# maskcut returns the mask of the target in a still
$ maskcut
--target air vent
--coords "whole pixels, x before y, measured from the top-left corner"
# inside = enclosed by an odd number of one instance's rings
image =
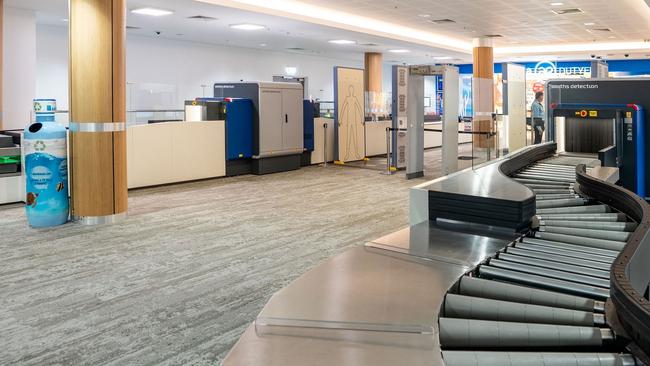
[[[552,10],[555,14],[561,15],[572,14],[583,13],[583,11],[581,9],[577,8],[570,8],[566,9],[562,9]]]
[[[287,49],[287,50],[294,51],[305,51],[306,49],[299,47],[290,47],[288,48]]]
[[[447,24],[456,23],[455,21],[447,18],[443,18],[445,19],[440,19],[428,20],[428,22],[436,24]]]
[[[126,28],[128,30],[138,30],[143,28],[141,27],[135,26],[131,26],[127,25]]]
[[[379,46],[378,44],[374,43],[363,43],[358,45],[361,45],[359,46],[371,47],[375,47]]]
[[[190,19],[202,21],[213,21],[218,19],[213,17],[200,15],[194,15],[196,16],[191,16],[187,18]]]
[[[612,30],[608,28],[594,28],[591,30],[595,31],[602,32],[611,32]]]
[[[488,35],[484,35],[483,37],[490,38],[502,38],[503,36],[504,35],[496,34],[486,34]]]

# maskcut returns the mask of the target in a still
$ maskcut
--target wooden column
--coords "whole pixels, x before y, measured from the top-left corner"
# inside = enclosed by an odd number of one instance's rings
[[[474,40],[473,57],[473,108],[474,112],[473,127],[473,131],[488,132],[493,132],[493,126],[491,114],[494,112],[494,65],[492,39],[481,38]],[[489,139],[484,135],[475,135],[474,142],[474,147],[486,148],[489,146],[494,149],[496,138]]]
[[[125,218],[127,209],[126,151],[125,68],[125,0],[70,0],[70,48],[69,63],[70,93],[70,166],[72,213],[75,218],[86,224],[112,223]]]
[[[364,74],[365,72],[364,83],[365,91],[370,92],[381,93],[383,89],[382,81],[383,69],[383,55],[380,53],[369,52],[364,54]]]

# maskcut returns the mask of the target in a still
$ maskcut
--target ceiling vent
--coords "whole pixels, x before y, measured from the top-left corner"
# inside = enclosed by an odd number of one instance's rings
[[[445,19],[440,19],[428,20],[428,22],[436,24],[449,24],[456,23],[455,21],[447,18],[443,18]]]
[[[569,8],[567,9],[560,9],[552,10],[554,13],[559,15],[574,14],[583,13],[583,11],[579,8]]]
[[[609,28],[594,28],[591,30],[595,31],[600,32],[609,32],[613,31]]]
[[[287,50],[292,51],[305,51],[307,50],[301,47],[290,47],[288,48],[287,49]]]
[[[138,30],[143,28],[141,27],[135,26],[131,26],[127,25],[126,28],[128,30]]]
[[[375,47],[379,46],[378,44],[374,43],[363,43],[358,45],[361,45],[359,46],[371,47]]]
[[[496,34],[486,34],[488,35],[484,35],[483,37],[490,38],[502,38],[503,36],[504,35]]]
[[[187,18],[190,19],[202,21],[213,21],[218,19],[213,17],[200,15],[194,15],[196,16],[191,16]]]

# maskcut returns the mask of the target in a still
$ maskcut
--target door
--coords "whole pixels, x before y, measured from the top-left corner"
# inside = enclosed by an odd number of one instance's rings
[[[260,95],[259,118],[259,154],[262,156],[275,154],[279,152],[283,149],[283,126],[284,122],[283,109],[283,100],[281,90],[277,89],[260,89]]]
[[[283,151],[296,151],[302,153],[304,141],[303,110],[303,93],[301,89],[284,89],[282,94],[283,124]]]

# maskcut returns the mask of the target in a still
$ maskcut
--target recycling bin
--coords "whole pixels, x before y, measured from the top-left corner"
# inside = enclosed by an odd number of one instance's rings
[[[66,128],[54,122],[36,122],[31,124],[24,130],[26,190],[26,213],[29,225],[35,228],[56,226],[66,223],[69,217],[68,179],[67,150],[67,141]]]

